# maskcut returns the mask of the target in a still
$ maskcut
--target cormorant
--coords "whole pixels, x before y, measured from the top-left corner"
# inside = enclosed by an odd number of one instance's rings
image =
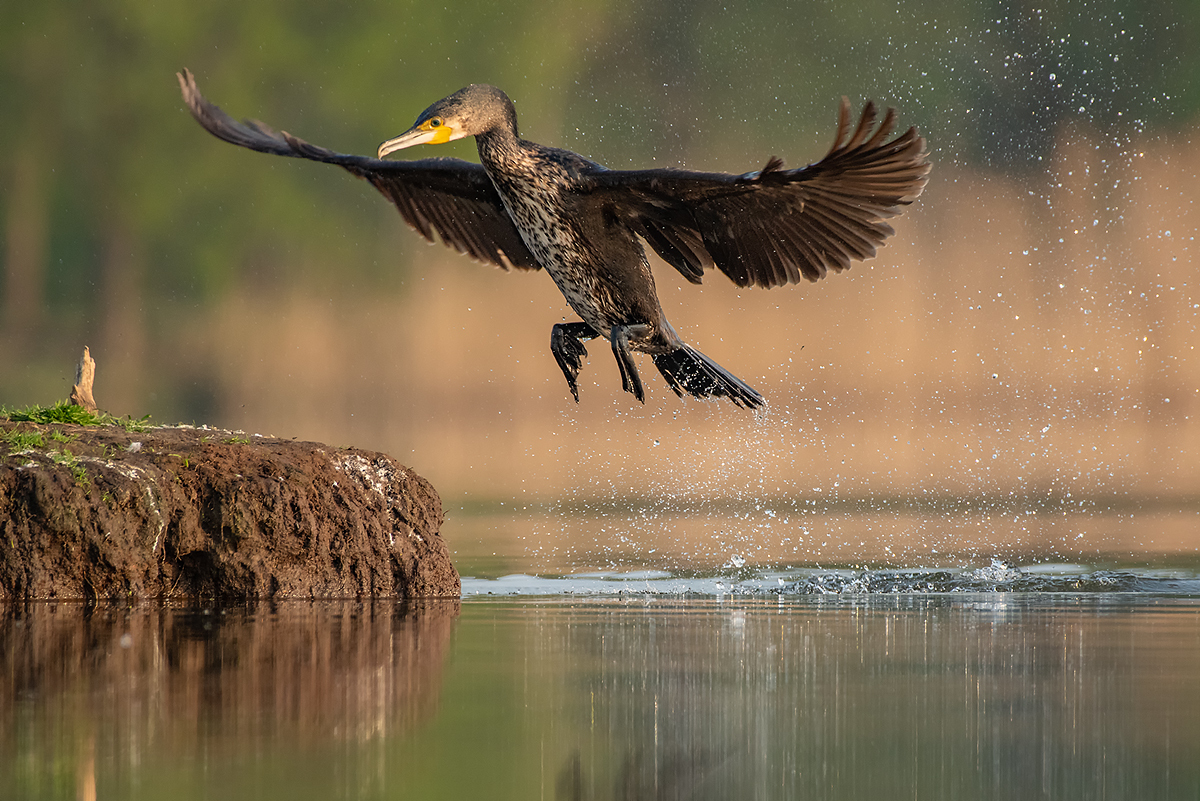
[[[546,269],[581,320],[553,325],[550,347],[576,400],[585,339],[608,338],[621,373],[623,388],[644,403],[644,390],[631,351],[647,352],[676,395],[728,397],[737,406],[754,408],[766,402],[758,392],[682,341],[664,317],[642,241],[691,282],[699,285],[705,270],[716,266],[739,286],[773,287],[848,269],[852,259],[869,259],[894,231],[885,221],[921,195],[930,168],[923,139],[914,128],[888,142],[897,115],[890,108],[877,129],[874,103],[867,103],[857,127],[851,133],[849,101],[842,97],[835,143],[824,159],[800,169],[784,170],[782,160],[772,156],[761,170],[740,175],[667,169],[609,170],[572,152],[519,139],[514,104],[499,88],[471,84],[427,108],[407,132],[380,145],[377,158],[338,154],[252,120],[238,123],[201,95],[188,70],[177,75],[184,98],[196,121],[218,138],[253,150],[335,164],[368,181],[395,204],[404,220],[432,243],[435,233],[451,248],[501,268]],[[474,135],[482,165],[451,158],[384,162],[384,155],[415,145],[442,143]]]

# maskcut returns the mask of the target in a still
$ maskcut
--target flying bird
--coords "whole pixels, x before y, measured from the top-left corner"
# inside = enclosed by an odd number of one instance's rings
[[[623,389],[644,403],[645,392],[632,352],[646,353],[677,396],[724,397],[741,407],[754,408],[766,403],[760,393],[684,342],[668,322],[659,301],[643,242],[691,282],[699,285],[707,269],[716,267],[739,286],[774,287],[849,269],[852,260],[870,259],[894,230],[887,222],[922,193],[930,168],[923,138],[912,128],[888,142],[897,114],[889,108],[879,126],[874,102],[867,103],[857,126],[852,128],[849,101],[842,97],[834,146],[821,161],[790,171],[774,156],[759,170],[739,175],[670,169],[610,170],[571,151],[545,146],[519,138],[515,105],[503,91],[483,83],[466,87],[426,108],[408,131],[380,145],[376,158],[336,153],[252,120],[237,122],[202,96],[187,69],[177,75],[185,102],[196,120],[215,137],[256,151],[335,164],[368,181],[395,205],[406,222],[432,243],[436,237],[455,250],[504,269],[546,270],[581,320],[553,325],[549,345],[575,400],[579,400],[577,378],[587,352],[583,342],[600,337],[608,339],[621,373]],[[474,135],[481,164],[450,158],[383,160],[389,154],[415,145],[443,143]]]

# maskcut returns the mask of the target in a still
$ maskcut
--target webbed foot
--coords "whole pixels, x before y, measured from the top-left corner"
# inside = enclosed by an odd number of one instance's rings
[[[644,388],[632,356],[629,344],[631,339],[642,336],[649,332],[651,328],[650,324],[642,323],[638,324],[626,324],[614,326],[611,333],[611,346],[621,371],[623,390],[632,393],[640,402],[645,403],[645,395]]]
[[[577,383],[577,377],[582,365],[582,359],[588,354],[582,340],[597,338],[600,334],[587,323],[581,322],[555,324],[552,328],[550,346],[557,362],[564,375],[575,401],[579,402]]]

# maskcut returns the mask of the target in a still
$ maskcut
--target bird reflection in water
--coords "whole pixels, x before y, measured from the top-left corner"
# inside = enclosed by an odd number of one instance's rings
[[[707,781],[720,767],[723,760],[703,749],[670,751],[648,758],[646,750],[631,748],[621,763],[612,781],[612,798],[618,801],[680,801],[705,797],[704,788]],[[603,789],[605,782],[602,776],[588,776],[583,767],[580,753],[577,749],[567,759],[556,780],[556,801],[592,801],[606,796],[595,791],[596,783]]]

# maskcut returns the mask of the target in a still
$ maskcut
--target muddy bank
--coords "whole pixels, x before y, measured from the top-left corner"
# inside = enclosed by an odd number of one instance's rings
[[[439,496],[427,481],[384,454],[204,428],[165,427],[133,432],[120,427],[0,422],[0,599],[195,598],[458,597],[461,584],[439,532],[444,519]]]

